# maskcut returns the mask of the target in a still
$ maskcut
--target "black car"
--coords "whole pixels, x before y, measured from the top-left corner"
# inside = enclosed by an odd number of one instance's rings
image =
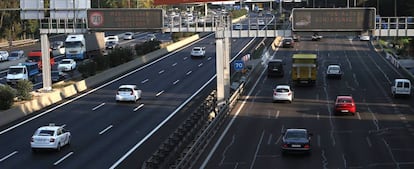
[[[268,62],[267,73],[268,77],[275,76],[282,77],[284,76],[283,61],[280,59],[273,59]]]
[[[282,41],[282,47],[285,48],[293,48],[294,46],[294,40],[290,37],[286,38],[285,37]]]
[[[107,43],[106,41],[105,47],[106,45],[106,49],[115,49],[118,45],[119,44],[115,41],[108,41]]]
[[[281,149],[283,154],[290,152],[301,152],[310,153],[311,149],[311,142],[310,142],[312,134],[310,133],[305,129],[288,129],[283,133]]]

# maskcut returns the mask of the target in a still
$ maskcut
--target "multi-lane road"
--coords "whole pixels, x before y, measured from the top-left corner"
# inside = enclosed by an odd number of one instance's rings
[[[196,43],[165,56],[157,60],[130,72],[82,95],[34,114],[7,126],[3,126],[0,132],[0,169],[12,168],[105,168],[116,167],[122,160],[128,156],[129,151],[142,153],[141,163],[130,164],[127,168],[135,168],[150,156],[164,139],[186,118],[187,114],[179,114],[178,111],[184,103],[191,101],[205,85],[209,94],[215,82],[208,86],[209,82],[215,81],[215,55],[214,34],[204,38]],[[50,123],[57,125],[63,125],[72,133],[71,146],[63,148],[61,152],[52,152],[48,151],[36,153],[32,153],[30,146],[30,140],[33,133],[40,126],[48,125]],[[115,103],[115,90],[122,84],[132,84],[137,84],[143,92],[142,99],[137,103]],[[232,43],[232,57],[240,54],[252,39],[235,39]],[[190,52],[193,46],[206,46],[206,57],[199,59],[190,58]],[[161,133],[163,137],[152,140],[151,136],[154,132]],[[145,141],[151,143],[144,148],[151,150],[141,151],[141,145]],[[160,129],[164,123],[169,126],[164,130]],[[166,123],[171,118],[176,118],[170,123]]]
[[[268,78],[264,72],[254,87],[232,111],[228,126],[223,128],[221,132],[198,161],[196,167],[222,169],[243,169],[284,168],[288,169],[317,168],[324,169],[333,168],[337,169],[356,168],[391,169],[389,168],[407,169],[414,168],[414,160],[411,156],[414,152],[414,112],[412,99],[394,99],[390,93],[390,83],[395,78],[404,77],[402,73],[391,65],[381,56],[376,53],[369,43],[344,37],[330,37],[318,42],[310,41],[302,41],[296,44],[294,49],[280,49],[275,54],[275,58],[282,58],[286,63],[285,76],[281,78]],[[292,104],[284,103],[272,103],[272,90],[276,84],[290,83],[290,76],[291,56],[295,53],[314,53],[319,55],[318,81],[315,87],[294,87],[295,97]],[[302,155],[298,154],[283,156],[280,150],[282,132],[288,128],[306,128],[313,133],[311,155]],[[354,116],[334,116],[333,111],[333,102],[336,96],[341,94],[350,94],[355,98],[358,113]],[[340,63],[345,71],[342,80],[329,80],[325,78],[326,66],[331,63]]]

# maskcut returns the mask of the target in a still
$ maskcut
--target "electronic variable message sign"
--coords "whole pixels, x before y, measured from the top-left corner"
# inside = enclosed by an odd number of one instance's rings
[[[163,9],[142,9],[120,8],[97,8],[95,9],[91,9],[87,10],[88,24],[88,29],[93,30],[142,30],[163,29]]]
[[[154,5],[166,5],[179,4],[192,3],[209,2],[218,2],[229,1],[233,1],[231,0],[154,0]]]
[[[371,30],[375,28],[375,8],[294,8],[292,11],[292,30],[295,31],[362,31]]]

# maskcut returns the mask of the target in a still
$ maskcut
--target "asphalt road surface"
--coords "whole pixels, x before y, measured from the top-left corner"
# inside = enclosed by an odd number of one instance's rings
[[[269,168],[296,169],[315,168],[324,169],[346,169],[350,168],[361,169],[414,169],[414,160],[412,156],[414,149],[413,98],[393,98],[390,93],[390,82],[395,78],[403,77],[399,70],[394,68],[382,57],[375,52],[369,43],[345,37],[330,37],[317,42],[305,40],[297,43],[294,48],[281,48],[274,54],[274,58],[281,58],[286,62],[285,69],[285,76],[281,78],[267,78],[265,71],[254,87],[233,110],[228,123],[212,142],[193,168],[236,169],[265,169]],[[277,84],[290,83],[291,57],[293,53],[316,53],[319,57],[318,77],[317,84],[312,87],[294,87],[294,103],[272,103],[272,90]],[[314,134],[311,141],[312,151],[310,155],[293,154],[282,156],[280,148],[281,144],[281,133],[288,128],[306,128]],[[355,116],[338,116],[333,114],[333,102],[338,94],[349,94],[354,97],[357,107],[357,112]],[[326,66],[331,63],[340,63],[345,72],[341,80],[325,79]]]
[[[165,138],[186,118],[189,114],[178,114],[177,110],[184,103],[192,100],[197,91],[214,79],[215,71],[215,55],[214,34],[198,42],[146,65],[77,97],[34,114],[1,128],[0,135],[0,168],[4,169],[61,168],[105,168],[116,167],[129,152],[140,152],[142,158],[129,165],[125,168],[136,168],[154,152]],[[57,125],[65,125],[72,135],[70,147],[63,147],[61,152],[47,151],[32,153],[30,146],[30,139],[36,128],[53,123]],[[115,90],[122,84],[132,84],[137,84],[143,92],[142,99],[136,103],[115,103]],[[250,38],[233,40],[231,56],[239,55],[251,40]],[[206,57],[199,59],[191,59],[190,52],[193,46],[206,46]],[[161,133],[162,137],[151,140],[151,135],[155,133]],[[167,130],[159,130],[165,121],[169,122]],[[143,142],[150,143],[145,145],[146,151],[141,151]],[[175,119],[169,121],[170,117]]]

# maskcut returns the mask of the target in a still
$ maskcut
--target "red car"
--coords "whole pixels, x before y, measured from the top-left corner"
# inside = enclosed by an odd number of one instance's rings
[[[337,96],[335,103],[334,112],[337,113],[352,113],[350,114],[355,115],[356,110],[356,106],[353,98],[351,97],[353,96],[348,96],[340,95],[342,96]]]

